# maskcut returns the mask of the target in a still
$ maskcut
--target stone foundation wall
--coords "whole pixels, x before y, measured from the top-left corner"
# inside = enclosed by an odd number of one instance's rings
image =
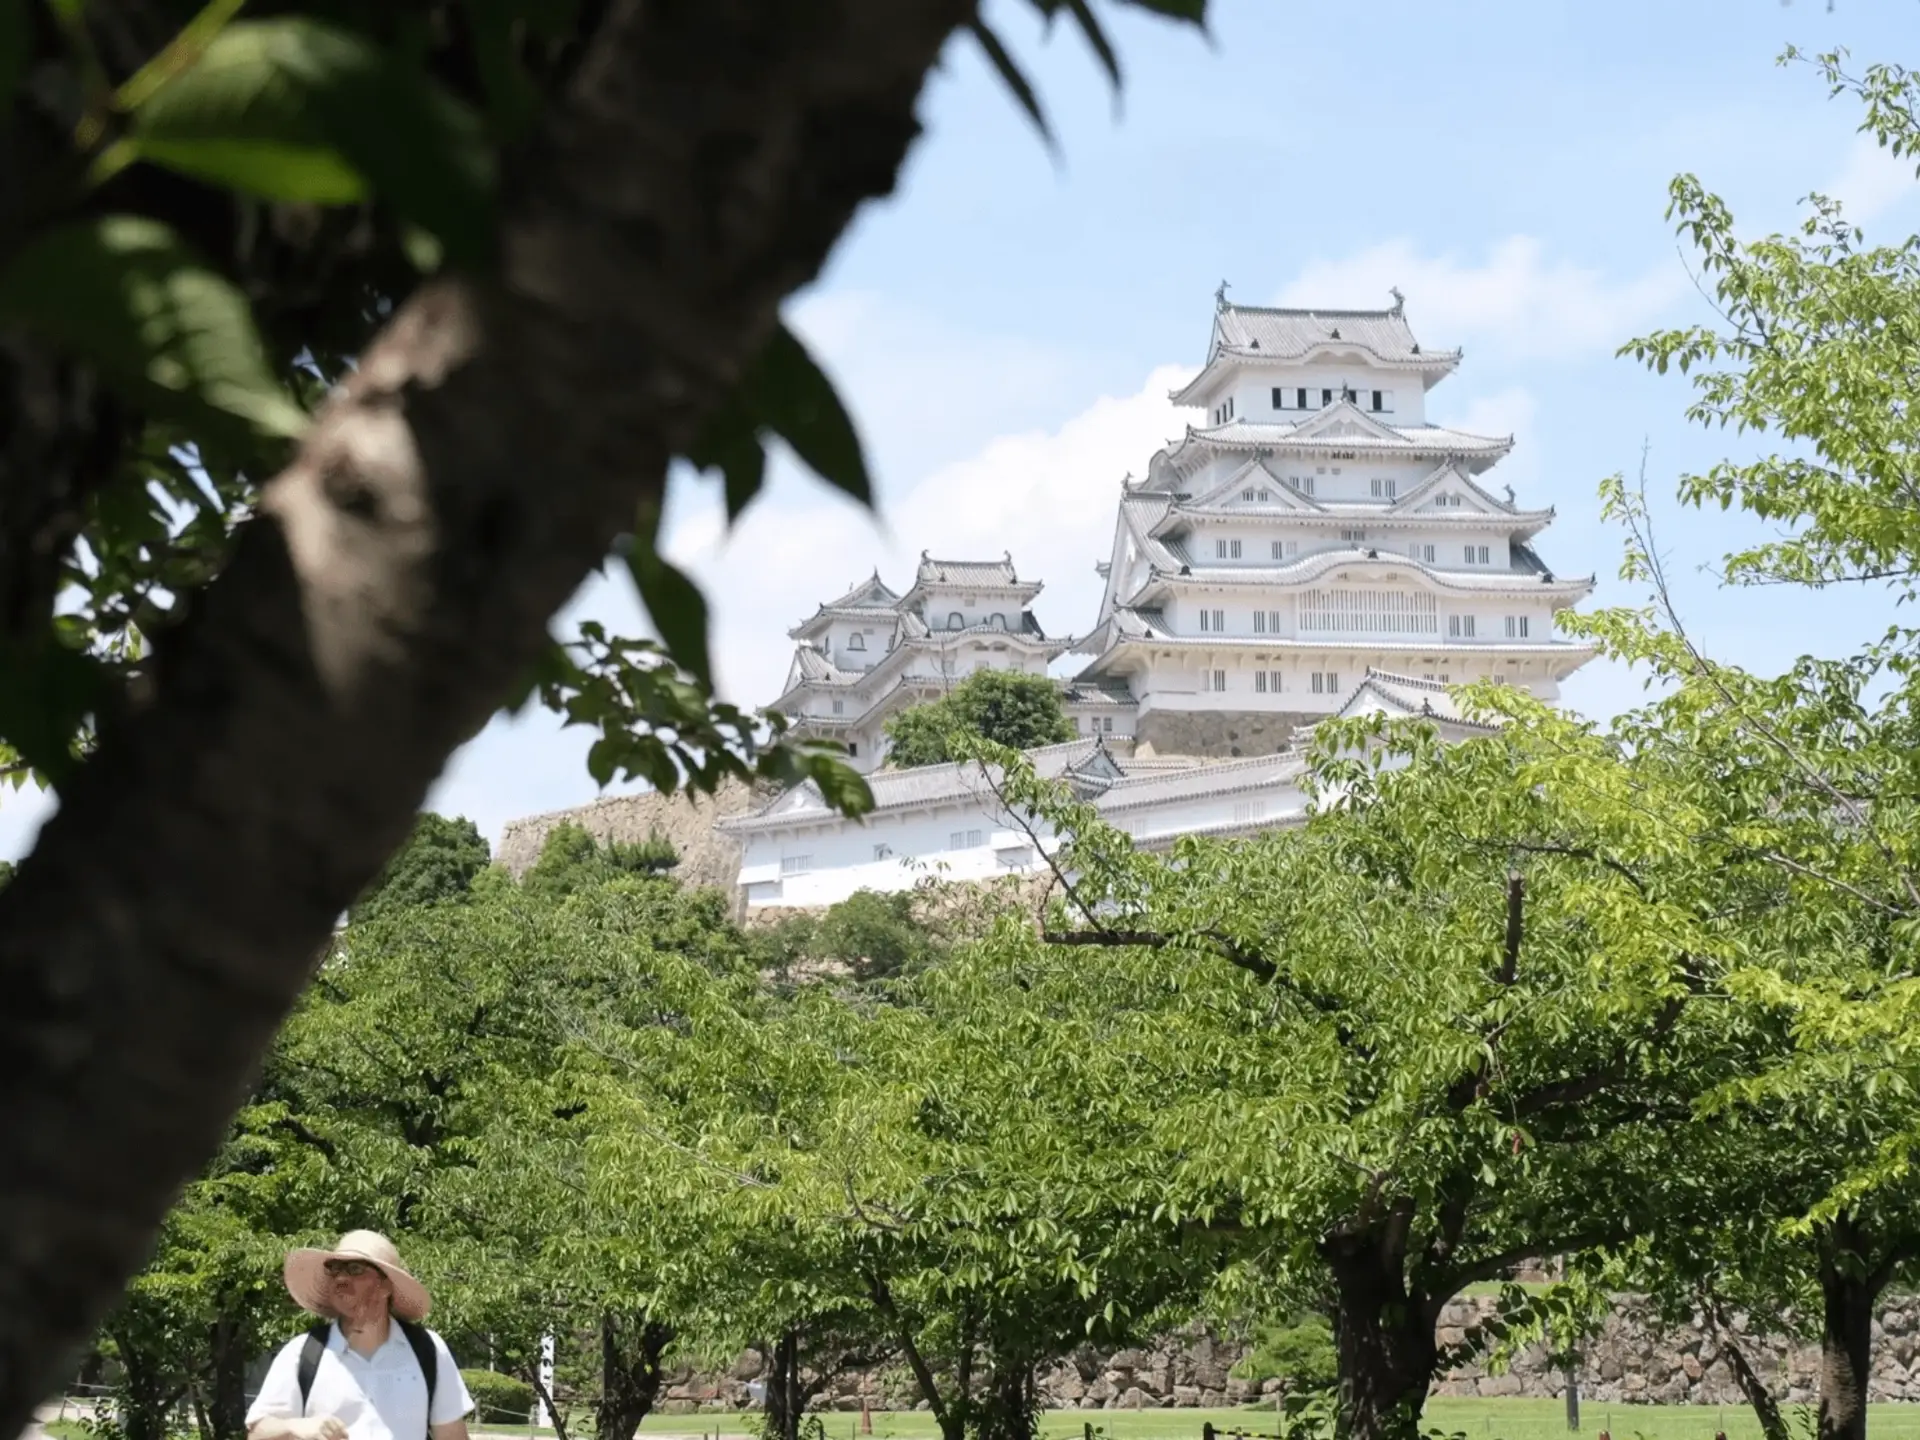
[[[1041,1374],[1041,1388],[1050,1409],[1214,1408],[1242,1404],[1278,1393],[1279,1382],[1246,1383],[1229,1374],[1245,1353],[1243,1347],[1209,1333],[1184,1333],[1142,1348],[1103,1352],[1088,1347]],[[1698,1323],[1666,1328],[1657,1325],[1645,1303],[1627,1296],[1617,1301],[1602,1333],[1586,1345],[1577,1377],[1583,1403],[1744,1405],[1721,1344]],[[1874,1326],[1874,1355],[1870,1398],[1876,1401],[1920,1401],[1920,1299],[1902,1296],[1887,1302]],[[1561,1398],[1566,1392],[1566,1374],[1548,1369],[1543,1346],[1524,1351],[1507,1371],[1493,1376],[1481,1365],[1466,1366],[1437,1382],[1432,1393],[1439,1396]],[[1810,1403],[1817,1398],[1818,1347],[1751,1337],[1744,1317],[1735,1317],[1732,1338],[1777,1396],[1789,1403]],[[662,1407],[669,1413],[753,1408],[747,1384],[762,1373],[762,1356],[749,1350],[725,1376],[701,1376],[684,1366],[669,1378]],[[921,1408],[909,1377],[898,1369],[849,1375],[820,1397],[815,1408],[844,1411]],[[1466,1329],[1493,1311],[1495,1300],[1478,1298],[1453,1301],[1443,1313],[1436,1333],[1442,1344],[1458,1343]]]
[[[1286,749],[1295,731],[1321,721],[1326,716],[1301,712],[1172,712],[1155,710],[1139,717],[1135,727],[1135,753],[1142,758],[1173,755],[1224,758],[1273,754]]]
[[[674,876],[690,887],[715,887],[731,892],[736,885],[741,857],[738,842],[713,830],[716,820],[741,813],[765,797],[743,784],[729,780],[713,795],[695,800],[680,794],[665,797],[655,793],[605,797],[577,808],[512,820],[504,828],[494,857],[518,879],[537,859],[549,833],[567,820],[579,824],[600,841],[641,842],[657,831],[672,843],[681,859]]]

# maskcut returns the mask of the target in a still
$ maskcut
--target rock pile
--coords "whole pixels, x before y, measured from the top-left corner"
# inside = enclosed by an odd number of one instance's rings
[[[1278,1381],[1254,1383],[1233,1378],[1230,1372],[1245,1353],[1241,1346],[1207,1332],[1183,1332],[1146,1347],[1103,1352],[1087,1347],[1038,1376],[1046,1405],[1062,1409],[1216,1408],[1243,1404],[1277,1392]],[[1725,1356],[1725,1345],[1700,1321],[1663,1328],[1642,1299],[1621,1297],[1601,1334],[1585,1346],[1577,1378],[1583,1402],[1744,1405]],[[1920,1296],[1890,1299],[1876,1322],[1871,1398],[1876,1401],[1920,1401]],[[1441,1396],[1558,1398],[1565,1395],[1567,1375],[1548,1367],[1543,1346],[1524,1351],[1503,1374],[1491,1374],[1481,1365],[1467,1365],[1436,1383],[1433,1393]],[[1751,1336],[1744,1317],[1734,1317],[1731,1339],[1782,1400],[1808,1404],[1816,1398],[1818,1347]],[[702,1375],[685,1366],[669,1377],[662,1408],[670,1413],[753,1408],[748,1382],[760,1378],[765,1361],[750,1350],[724,1376]],[[924,1408],[904,1370],[890,1369],[845,1376],[816,1402],[816,1408],[845,1411]],[[1442,1344],[1458,1343],[1466,1329],[1493,1312],[1494,1299],[1457,1299],[1444,1310],[1436,1333]]]

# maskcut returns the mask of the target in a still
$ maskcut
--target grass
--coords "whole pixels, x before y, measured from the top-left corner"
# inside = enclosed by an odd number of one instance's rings
[[[89,1432],[81,1422],[73,1419],[56,1419],[45,1423],[40,1427],[49,1440],[87,1440]]]

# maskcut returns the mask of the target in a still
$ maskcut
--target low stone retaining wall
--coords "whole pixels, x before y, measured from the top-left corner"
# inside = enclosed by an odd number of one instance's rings
[[[1043,1373],[1039,1382],[1050,1409],[1216,1408],[1244,1404],[1278,1392],[1278,1382],[1250,1383],[1230,1376],[1245,1350],[1232,1342],[1204,1333],[1168,1337],[1150,1347],[1104,1352],[1087,1348]],[[1603,1332],[1584,1347],[1578,1379],[1583,1402],[1744,1405],[1721,1344],[1701,1323],[1661,1328],[1643,1301],[1627,1296],[1617,1300]],[[1920,1299],[1902,1296],[1887,1303],[1875,1324],[1871,1398],[1876,1401],[1920,1400]],[[1438,1382],[1431,1393],[1442,1396],[1559,1398],[1565,1395],[1566,1375],[1547,1367],[1544,1346],[1524,1351],[1506,1372],[1493,1376],[1481,1365],[1466,1366]],[[1788,1404],[1816,1400],[1818,1347],[1751,1337],[1743,1317],[1735,1317],[1732,1338],[1760,1374]],[[662,1408],[672,1413],[753,1408],[747,1385],[763,1371],[762,1356],[749,1350],[725,1377],[700,1376],[685,1368],[670,1377]],[[816,1402],[816,1408],[844,1411],[920,1408],[918,1397],[903,1370],[849,1375]],[[1443,1344],[1454,1343],[1496,1307],[1491,1297],[1454,1300],[1444,1311],[1436,1333]]]

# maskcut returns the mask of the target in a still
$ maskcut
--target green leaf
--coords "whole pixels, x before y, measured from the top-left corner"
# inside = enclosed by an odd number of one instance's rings
[[[659,555],[654,543],[644,536],[637,537],[626,553],[628,567],[660,638],[675,664],[695,678],[709,693],[713,687],[708,641],[708,621],[705,600],[695,583]]]
[[[129,142],[141,158],[202,180],[272,200],[353,204],[371,194],[397,214],[433,232],[462,264],[485,260],[493,239],[493,158],[477,115],[424,74],[365,37],[302,16],[229,24],[212,38],[196,62],[161,85],[134,111]]]
[[[864,505],[872,506],[871,483],[859,437],[830,380],[798,338],[783,325],[777,328],[757,362],[750,384],[761,422],[781,437],[803,461],[823,479]]]
[[[1067,6],[1116,90],[1122,86],[1122,74],[1117,55],[1086,0],[1066,0]]]
[[[33,649],[0,648],[0,738],[57,789],[77,766],[72,747],[86,720],[94,711],[108,684],[107,672],[96,659],[51,641]]]
[[[981,21],[975,19],[969,22],[969,29],[984,51],[989,61],[1032,121],[1050,149],[1057,149],[1056,142],[1033,87],[995,33]]]
[[[766,459],[760,435],[767,430],[779,436],[817,475],[863,505],[872,506],[871,482],[858,432],[829,379],[799,339],[783,325],[779,326],[720,411],[711,418],[686,458],[701,469],[719,469],[723,474],[729,519],[735,518],[761,489]]]
[[[144,405],[191,423],[242,421],[260,435],[298,437],[310,421],[270,370],[248,303],[231,283],[203,262],[165,225],[140,217],[112,215],[73,222],[44,231],[18,252],[0,275],[0,315],[18,321],[126,388]]]
[[[1118,0],[1118,2],[1151,12],[1164,17],[1204,27],[1207,0]]]

